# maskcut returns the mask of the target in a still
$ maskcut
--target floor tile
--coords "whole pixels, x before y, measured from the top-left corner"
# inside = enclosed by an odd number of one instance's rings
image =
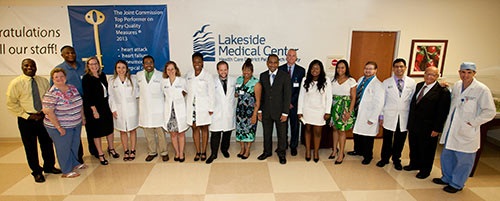
[[[466,188],[465,189],[454,194],[451,194],[446,192],[441,189],[413,189],[407,190],[409,194],[411,194],[415,199],[421,201],[481,201],[485,199],[483,199],[477,195],[472,191]]]
[[[2,157],[14,150],[18,148],[23,146],[24,145],[20,142],[2,142],[2,145],[0,147],[0,161]]]
[[[328,175],[328,171],[323,164],[323,162],[316,163],[312,162],[289,162],[285,165],[280,164],[275,162],[268,163],[270,173],[273,187],[275,193],[282,192],[315,192],[334,191],[338,191],[339,189],[332,178],[333,177],[325,177],[325,175]]]
[[[409,201],[417,200],[411,196],[407,191],[403,190],[372,190],[370,191],[344,191],[342,192],[346,198],[346,200],[367,201],[402,201],[400,200]]]
[[[2,178],[2,182],[0,182],[0,193],[4,192],[5,191],[9,188],[11,187],[21,180],[28,176],[31,177],[31,183],[35,183],[33,178],[31,175],[31,171],[28,166],[27,164],[0,164],[0,178]]]
[[[360,161],[346,160],[342,164],[338,165],[334,165],[333,163],[323,163],[329,172],[333,179],[337,185],[341,190],[378,190],[401,189],[402,187],[398,182],[391,177],[386,171],[381,168],[377,167],[373,162],[368,165],[362,165]]]
[[[180,194],[205,194],[207,187],[208,179],[210,171],[210,166],[205,164],[185,163],[175,163],[157,163],[154,167],[139,191],[138,194],[143,195],[157,195]]]
[[[205,195],[137,195],[134,200],[135,201],[167,201],[165,200],[172,201],[204,201],[205,199]]]
[[[275,201],[274,196],[274,194],[270,193],[269,194],[261,193],[254,193],[252,194],[207,194],[205,198],[205,201],[257,201],[255,200],[262,201]]]
[[[496,201],[500,200],[500,187],[472,187],[474,188],[469,188],[469,189],[483,199],[489,201]]]
[[[96,168],[93,164],[88,164],[88,168],[79,171],[81,175],[75,178],[62,178],[60,174],[45,174],[46,182],[42,183],[35,183],[31,175],[26,176],[3,193],[1,195],[68,195],[78,186],[90,175],[92,175],[92,171]]]
[[[114,200],[125,201],[133,201],[135,197],[135,195],[70,195],[63,201],[90,201],[88,200],[97,201],[110,201]]]
[[[266,163],[257,162],[255,163],[217,163],[211,164],[211,169],[206,192],[208,194],[227,194],[250,193],[273,193],[273,187],[271,183],[270,172]]]
[[[338,201],[344,201],[346,200],[344,196],[340,191],[335,191],[337,192],[314,192],[292,193],[275,193],[275,200],[278,201],[329,201],[333,200]]]
[[[70,194],[75,195],[89,195],[87,194],[110,195],[136,194],[139,190],[149,174],[154,165],[152,164],[110,164],[106,166],[99,165],[90,176],[89,176]]]
[[[416,178],[416,173],[417,175],[418,171],[403,171],[405,170],[399,171],[394,169],[392,163],[389,164],[382,168],[383,169],[405,189],[420,189],[425,188],[423,189],[432,188],[438,188],[443,187],[433,183],[432,180],[434,178],[440,178],[441,176],[441,171],[439,168],[435,167],[433,168],[429,177],[425,179],[420,179]],[[404,164],[408,164],[409,159],[403,159],[402,162]]]
[[[5,201],[61,201],[65,200],[66,196],[49,196],[37,195],[31,196],[25,195],[21,195],[19,196],[0,196],[0,200]]]

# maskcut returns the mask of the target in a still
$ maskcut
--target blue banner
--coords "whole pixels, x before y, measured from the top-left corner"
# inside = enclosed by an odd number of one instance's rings
[[[92,56],[96,56],[101,62],[104,74],[114,74],[114,64],[121,59],[127,61],[129,68],[133,74],[143,69],[142,64],[142,57],[149,54],[155,58],[155,67],[160,70],[163,70],[163,65],[170,60],[169,49],[167,11],[167,5],[134,5],[132,6],[68,6],[68,8],[73,46],[77,54],[78,60],[85,61]]]

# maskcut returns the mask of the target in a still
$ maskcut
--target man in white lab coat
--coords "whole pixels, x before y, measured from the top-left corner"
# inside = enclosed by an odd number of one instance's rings
[[[405,59],[399,58],[394,60],[392,68],[393,76],[386,79],[383,83],[385,94],[383,113],[380,117],[380,120],[383,126],[383,142],[381,152],[381,160],[375,164],[379,167],[383,167],[388,164],[391,157],[396,170],[402,170],[401,160],[400,160],[402,151],[407,137],[407,126],[410,104],[415,90],[416,84],[412,78],[406,76],[405,73],[407,68]]]
[[[228,76],[228,64],[224,61],[219,61],[216,66],[218,74],[219,75],[214,77],[215,93],[214,92],[215,100],[214,111],[212,115],[212,124],[210,124],[209,129],[211,133],[210,143],[211,147],[211,155],[206,161],[207,165],[211,163],[217,158],[219,146],[224,157],[228,158],[230,155],[228,151],[232,132],[235,128],[236,122],[236,103],[235,92],[236,80],[233,76]],[[221,133],[222,135],[222,142],[221,139]]]
[[[139,89],[139,126],[143,127],[148,146],[148,155],[145,160],[148,162],[153,160],[160,153],[162,160],[166,162],[169,158],[167,150],[167,145],[165,133],[162,127],[164,123],[164,95],[161,87],[162,77],[162,72],[155,69],[154,64],[154,58],[148,55],[143,57],[143,71],[138,72],[136,76]],[[158,137],[158,143],[156,140]]]
[[[465,62],[460,65],[459,75],[461,80],[455,83],[452,90],[452,101],[450,109],[440,141],[440,144],[444,144],[444,148],[441,154],[441,163],[442,177],[433,179],[433,183],[447,185],[442,189],[449,193],[455,193],[463,188],[466,181],[471,172],[477,151],[480,147],[480,126],[494,118],[496,114],[496,109],[491,92],[488,87],[474,78],[476,71],[476,64],[469,62]]]
[[[359,79],[356,93],[357,93],[354,110],[356,119],[354,126],[353,133],[357,141],[353,142],[358,146],[360,153],[354,153],[363,156],[362,164],[367,165],[370,163],[373,158],[373,151],[374,139],[379,130],[379,115],[381,114],[384,104],[384,89],[381,83],[376,76],[377,68],[377,63],[370,61],[365,64],[364,71],[364,76]],[[351,151],[351,155],[353,155]]]

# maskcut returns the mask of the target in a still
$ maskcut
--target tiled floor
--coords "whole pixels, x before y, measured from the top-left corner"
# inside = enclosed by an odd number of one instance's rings
[[[40,184],[34,182],[26,162],[21,142],[0,142],[0,200],[10,200],[21,201],[28,200],[103,201],[116,200],[131,201],[168,200],[223,201],[256,200],[269,201],[354,200],[426,200],[455,200],[500,200],[500,148],[487,144],[475,176],[469,179],[464,190],[456,194],[448,194],[441,190],[442,186],[431,183],[431,178],[440,176],[439,151],[435,161],[435,166],[429,179],[420,180],[415,178],[416,172],[397,171],[390,165],[380,168],[374,165],[379,159],[381,141],[377,139],[374,148],[375,160],[368,166],[360,165],[361,157],[347,156],[343,164],[335,165],[327,158],[331,149],[320,149],[320,163],[306,162],[304,158],[304,147],[300,147],[298,156],[288,156],[288,163],[284,165],[279,164],[276,155],[265,161],[259,161],[255,158],[262,152],[262,142],[255,142],[249,159],[243,161],[235,156],[239,150],[239,144],[231,143],[231,158],[224,158],[220,153],[218,159],[210,165],[192,160],[194,151],[193,143],[188,143],[186,150],[187,160],[183,163],[170,161],[161,163],[161,158],[149,163],[144,161],[146,145],[144,139],[139,139],[137,159],[131,162],[125,162],[121,159],[110,159],[110,166],[101,166],[97,159],[85,156],[86,163],[90,168],[80,171],[81,176],[73,179],[64,179],[57,175],[46,174],[46,183]],[[407,145],[403,154],[403,165],[408,163]],[[120,144],[116,142],[117,151],[123,152]],[[352,148],[352,141],[348,140],[348,148]]]

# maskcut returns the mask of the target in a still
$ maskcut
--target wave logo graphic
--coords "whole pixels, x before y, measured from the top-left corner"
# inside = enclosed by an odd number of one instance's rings
[[[196,31],[193,36],[193,52],[199,52],[204,55],[204,61],[215,61],[215,40],[212,34],[214,34],[213,33],[205,29],[211,25],[207,24],[206,24],[201,27],[201,29]]]

